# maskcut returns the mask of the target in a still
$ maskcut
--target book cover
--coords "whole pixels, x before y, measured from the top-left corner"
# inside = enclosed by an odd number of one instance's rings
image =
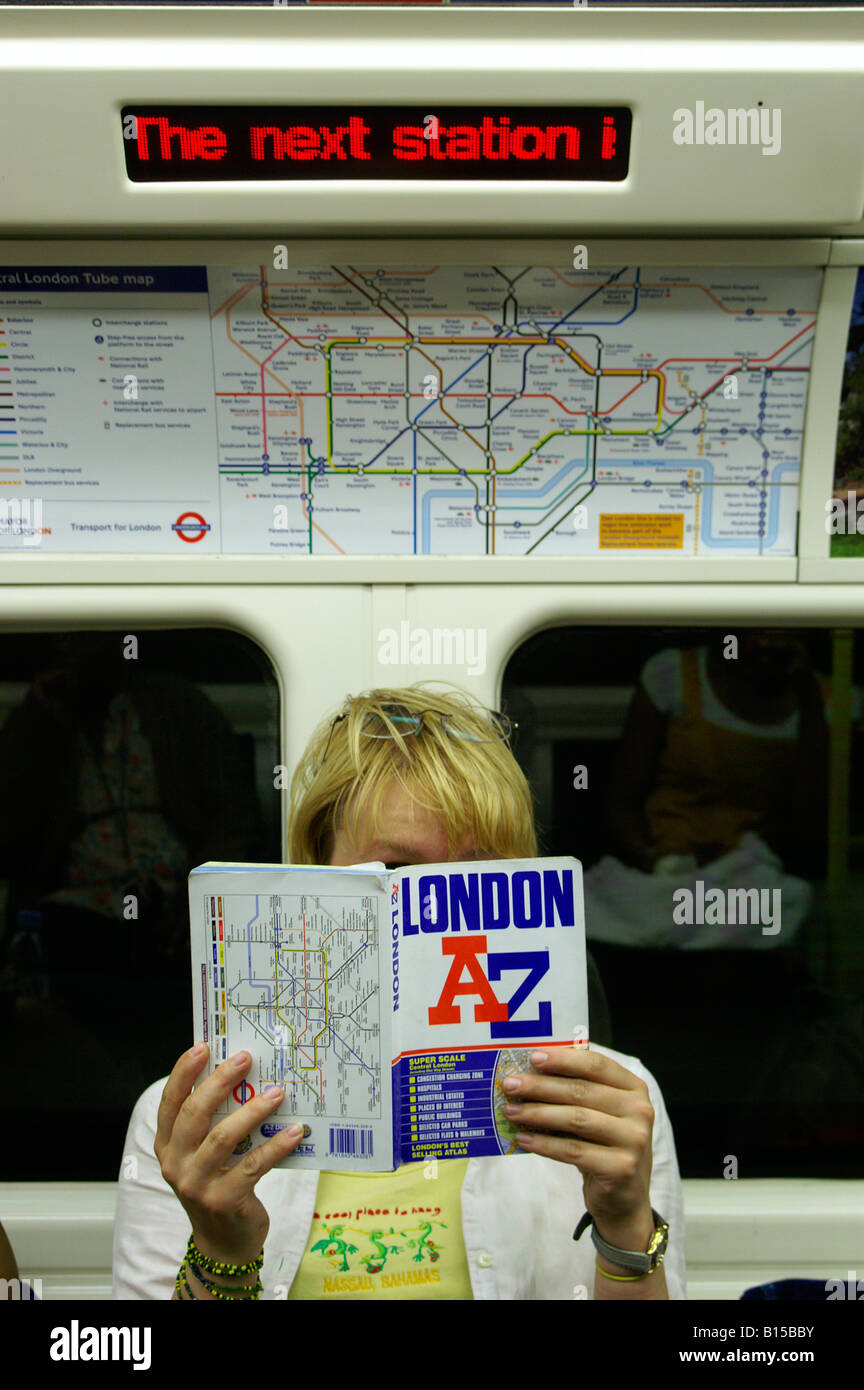
[[[531,1072],[530,1051],[587,1044],[589,1036],[581,864],[572,858],[417,865],[393,872],[391,890],[391,967],[392,1067],[397,1161],[522,1154],[515,1142],[516,1127],[502,1112],[508,1098],[501,1085],[511,1072]]]
[[[382,864],[347,868],[207,863],[189,874],[192,969],[195,1036],[210,1045],[210,1070],[244,1048],[254,1058],[248,1074],[213,1116],[213,1125],[274,1084],[286,1088],[282,1105],[237,1148],[235,1158],[298,1120],[306,1127],[301,1144],[279,1167],[382,1172],[423,1159],[519,1154],[514,1127],[503,1115],[505,1075],[529,1068],[532,1048],[588,1045],[588,1019],[581,865],[573,858],[416,865],[387,872]]]

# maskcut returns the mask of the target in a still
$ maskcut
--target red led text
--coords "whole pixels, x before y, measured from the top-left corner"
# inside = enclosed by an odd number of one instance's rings
[[[598,143],[596,134],[587,142],[595,147],[586,151],[582,128],[573,124],[514,123],[510,117],[486,115],[471,124],[445,124],[436,119],[432,135],[421,125],[370,126],[362,116],[352,115],[341,125],[294,124],[286,127],[251,123],[233,131],[234,155],[263,166],[291,163],[371,161],[389,149],[389,156],[403,165],[427,161],[480,164],[497,161],[512,164],[590,160],[614,161],[618,132],[612,115],[604,115]],[[201,160],[218,161],[230,155],[228,133],[218,125],[187,126],[158,115],[137,116],[135,141],[141,162],[161,161],[181,165]],[[241,138],[246,148],[238,152],[236,145]]]

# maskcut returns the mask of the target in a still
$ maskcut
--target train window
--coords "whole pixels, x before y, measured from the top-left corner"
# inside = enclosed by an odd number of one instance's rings
[[[526,641],[510,660],[503,685],[504,706],[521,724],[517,754],[536,792],[542,854],[572,853],[583,861],[588,942],[608,996],[613,1048],[641,1058],[654,1073],[667,1100],[683,1177],[858,1177],[864,1128],[864,893],[864,778],[862,774],[864,632],[847,629],[623,628],[566,626],[544,631]]]
[[[141,1091],[168,1071],[191,1041],[192,1007],[188,957],[187,871],[206,859],[281,861],[280,805],[273,772],[279,749],[279,692],[270,662],[247,638],[218,629],[5,635],[0,640],[0,1028],[5,1056],[17,1059],[7,1075],[6,1116],[10,1134],[64,1135],[62,1143],[5,1144],[0,1161],[1,1181],[115,1181],[130,1113]]]
[[[864,557],[864,431],[864,266],[858,270],[854,293],[843,373],[838,428],[833,495],[829,504],[828,528],[830,535],[830,553],[832,557]]]

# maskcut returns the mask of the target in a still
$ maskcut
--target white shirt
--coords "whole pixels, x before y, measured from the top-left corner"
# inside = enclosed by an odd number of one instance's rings
[[[585,1210],[581,1174],[576,1166],[528,1153],[512,1156],[469,1159],[462,1188],[462,1230],[474,1300],[568,1300],[593,1297],[596,1252],[588,1229],[577,1243],[571,1237]],[[158,1109],[167,1078],[160,1079],[142,1094],[135,1106],[128,1129],[118,1186],[113,1259],[113,1298],[170,1300],[191,1230],[187,1214],[163,1177],[153,1149]],[[273,1169],[260,1179],[255,1189],[271,1220],[262,1269],[263,1299],[285,1298],[304,1255],[316,1204],[317,1171]],[[655,1113],[650,1198],[652,1207],[669,1223],[669,1241],[664,1266],[670,1299],[686,1298],[683,1197],[671,1126],[657,1081],[637,1059],[600,1046],[591,1049],[610,1057],[646,1082]],[[375,1197],[383,1196],[379,1179]],[[573,1293],[581,1284],[587,1293]]]
[[[797,709],[785,720],[768,724],[746,721],[727,709],[716,696],[707,675],[708,647],[699,647],[697,651],[697,668],[700,691],[702,716],[707,722],[721,727],[767,739],[794,740],[798,737],[800,715]],[[664,648],[647,660],[639,677],[640,682],[655,708],[661,713],[680,720],[684,712],[683,678],[680,648]],[[859,721],[864,711],[861,688],[853,686],[851,690],[851,717],[853,722]],[[830,713],[831,702],[827,697],[825,703],[826,718]]]

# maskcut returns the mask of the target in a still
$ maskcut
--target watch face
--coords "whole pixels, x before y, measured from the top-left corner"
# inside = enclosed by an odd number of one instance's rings
[[[663,1223],[656,1229],[651,1241],[647,1253],[650,1255],[655,1255],[660,1258],[664,1255],[668,1244],[668,1224]],[[659,1261],[655,1260],[655,1265]]]

